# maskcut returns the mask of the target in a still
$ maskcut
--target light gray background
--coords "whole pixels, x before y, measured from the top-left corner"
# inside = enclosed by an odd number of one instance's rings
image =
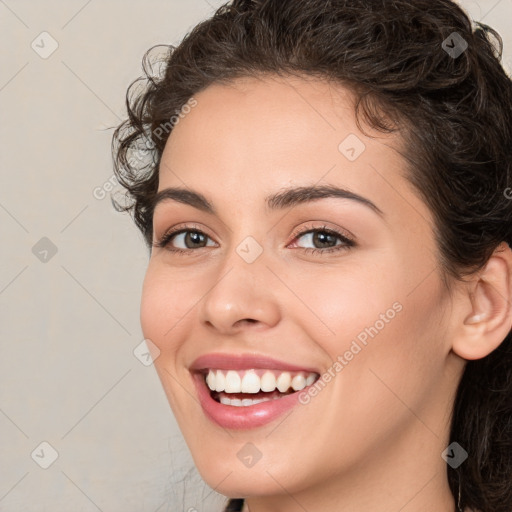
[[[148,253],[130,218],[112,210],[109,195],[97,200],[92,193],[112,178],[110,147],[112,129],[124,116],[124,97],[128,84],[141,73],[141,58],[148,48],[158,43],[177,44],[192,27],[224,2],[217,0],[96,0],[50,1],[0,0],[1,61],[0,70],[0,333],[1,337],[0,440],[0,511],[103,512],[158,512],[183,510],[219,511],[223,499],[204,484],[194,470],[180,483],[193,464],[152,366],[146,366],[132,353],[143,339],[139,323],[139,300]],[[505,68],[512,70],[512,2],[508,0],[469,0],[461,2],[475,20],[482,20],[499,31],[505,42]],[[59,44],[57,50],[46,59],[36,52],[48,51],[52,44],[45,31]],[[59,456],[46,470],[39,466],[51,461],[51,449],[41,443],[48,442]],[[47,241],[38,242],[45,236],[58,250],[53,256]]]

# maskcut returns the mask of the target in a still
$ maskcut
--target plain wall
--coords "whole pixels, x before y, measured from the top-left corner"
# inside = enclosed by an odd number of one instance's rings
[[[96,0],[50,1],[6,0],[0,3],[1,58],[0,75],[0,230],[1,240],[0,291],[1,377],[0,400],[0,512],[91,512],[159,512],[184,510],[219,511],[223,499],[202,483],[196,471],[190,471],[185,484],[179,482],[193,465],[152,365],[146,367],[133,353],[143,338],[139,323],[140,290],[149,255],[129,216],[114,212],[108,195],[101,197],[113,175],[110,148],[112,129],[125,116],[124,97],[128,84],[141,73],[141,58],[146,50],[157,43],[176,44],[199,21],[211,14],[222,2],[215,0]],[[475,20],[481,20],[497,29],[505,40],[505,67],[512,70],[512,2],[508,0],[470,0],[462,2]],[[46,470],[40,466],[51,462],[52,448],[40,444],[47,441],[59,456]],[[45,32],[58,43],[58,48],[47,58],[40,57],[55,44]]]

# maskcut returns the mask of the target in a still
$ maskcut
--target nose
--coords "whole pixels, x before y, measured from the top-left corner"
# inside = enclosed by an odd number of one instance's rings
[[[273,327],[280,321],[281,313],[276,295],[271,291],[276,289],[275,278],[262,261],[258,260],[252,263],[246,263],[235,253],[225,264],[201,303],[200,315],[203,324],[221,334],[233,334],[243,329],[261,329]]]

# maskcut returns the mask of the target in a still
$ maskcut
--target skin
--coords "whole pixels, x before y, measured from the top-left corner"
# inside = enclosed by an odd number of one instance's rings
[[[325,511],[329,510],[389,512],[453,512],[455,504],[447,483],[446,464],[440,455],[448,444],[451,407],[466,359],[483,357],[502,342],[512,322],[507,300],[510,296],[511,257],[508,246],[492,259],[489,270],[464,283],[454,282],[450,291],[443,284],[430,211],[405,178],[405,162],[399,153],[400,135],[364,134],[356,126],[352,96],[348,90],[316,79],[267,77],[238,79],[229,85],[214,84],[196,95],[197,106],[173,128],[161,160],[159,190],[179,186],[204,194],[217,210],[217,216],[171,199],[157,205],[154,215],[154,240],[176,225],[207,234],[208,246],[187,249],[182,235],[170,243],[189,252],[177,255],[166,248],[153,248],[144,283],[141,304],[142,331],[160,350],[154,363],[178,423],[202,477],[216,491],[230,497],[245,497],[251,512]],[[198,356],[209,353],[260,354],[326,372],[349,349],[353,340],[398,301],[402,308],[307,405],[300,405],[266,426],[248,430],[225,430],[206,418],[198,402],[189,367]],[[274,211],[265,207],[264,197],[290,186],[333,185],[346,188],[374,202],[384,215],[351,199],[326,198]],[[353,237],[357,245],[329,253],[307,235],[292,235],[325,227]],[[367,147],[355,161],[349,161],[337,148],[348,134],[355,134]],[[264,250],[250,265],[235,250],[250,235]],[[250,441],[262,454],[260,461],[248,469],[236,455]],[[321,247],[314,255],[305,249]],[[481,285],[487,277],[493,286]]]

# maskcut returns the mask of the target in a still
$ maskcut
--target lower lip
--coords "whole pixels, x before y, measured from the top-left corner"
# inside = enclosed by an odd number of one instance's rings
[[[200,403],[206,416],[215,423],[224,428],[231,429],[244,430],[264,426],[299,404],[298,398],[299,392],[286,395],[278,399],[273,399],[250,406],[235,406],[225,405],[218,402],[211,397],[209,388],[206,385],[203,374],[194,374],[193,376],[199,398]]]

